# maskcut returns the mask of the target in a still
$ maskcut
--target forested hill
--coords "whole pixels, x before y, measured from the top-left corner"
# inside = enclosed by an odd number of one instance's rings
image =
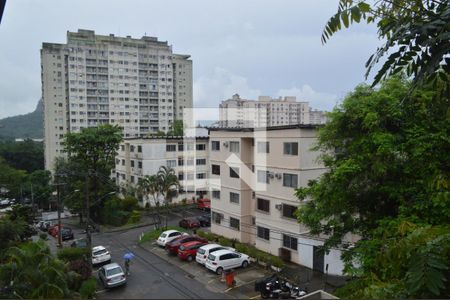
[[[35,111],[27,114],[4,118],[5,119],[0,119],[0,140],[20,138],[43,138],[43,105],[42,100],[39,100],[38,104]]]

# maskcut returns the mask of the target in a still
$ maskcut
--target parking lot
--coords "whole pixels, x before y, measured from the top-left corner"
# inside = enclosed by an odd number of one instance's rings
[[[141,247],[155,254],[164,260],[186,272],[187,276],[200,282],[213,292],[226,294],[234,298],[247,298],[256,299],[260,297],[259,292],[254,292],[254,282],[259,279],[269,276],[272,272],[265,270],[258,265],[252,264],[248,267],[244,269],[240,268],[235,270],[236,274],[235,278],[236,284],[233,288],[228,288],[225,282],[221,276],[214,273],[194,261],[190,262],[180,260],[177,256],[167,254],[166,250],[155,243],[144,243]]]

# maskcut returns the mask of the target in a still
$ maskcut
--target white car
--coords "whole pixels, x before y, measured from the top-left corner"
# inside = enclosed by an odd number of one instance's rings
[[[219,250],[228,250],[235,251],[235,249],[234,248],[222,246],[218,244],[208,244],[201,247],[197,250],[196,258],[196,262],[202,265],[204,265],[206,261],[209,254]]]
[[[110,263],[111,261],[111,256],[109,252],[105,247],[101,246],[97,246],[92,248],[92,264],[95,265],[96,265],[107,262]]]
[[[221,275],[224,270],[227,270],[240,267],[246,268],[249,264],[250,260],[248,255],[233,251],[229,250],[219,250],[209,254],[207,259],[205,265],[208,269],[220,275]]]
[[[161,234],[157,240],[157,244],[163,247],[165,247],[166,244],[179,237],[183,235],[187,235],[187,233],[185,233],[175,230],[168,230],[161,233]]]

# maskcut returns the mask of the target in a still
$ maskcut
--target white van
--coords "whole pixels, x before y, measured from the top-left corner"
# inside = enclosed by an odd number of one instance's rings
[[[241,267],[246,268],[249,264],[250,260],[248,255],[233,251],[229,250],[218,250],[208,255],[205,265],[207,268],[219,275],[221,275],[224,270],[229,270],[229,269]]]

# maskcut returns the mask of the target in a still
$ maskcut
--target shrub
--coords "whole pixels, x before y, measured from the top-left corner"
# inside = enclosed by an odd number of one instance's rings
[[[183,205],[186,205],[187,201],[186,197],[185,199],[184,197],[181,202]]]
[[[271,258],[271,265],[277,268],[283,268],[285,264],[284,263],[282,259],[280,257],[272,255]]]
[[[136,210],[133,210],[128,221],[130,223],[136,223],[140,221],[141,217],[141,212]]]
[[[134,197],[130,196],[126,196],[121,202],[122,206],[122,209],[126,211],[130,212],[134,210],[138,207],[138,200]]]
[[[88,249],[82,248],[64,248],[60,250],[59,250],[57,254],[58,259],[67,262],[83,259],[85,259],[88,257],[89,253]]]
[[[79,260],[74,260],[69,262],[69,269],[73,271],[74,271],[80,275],[82,280],[85,280],[92,276],[92,269],[86,260],[82,259],[77,259]]]
[[[249,246],[245,244],[241,243],[237,243],[235,248],[236,248],[237,251],[248,255],[250,256],[249,253]]]
[[[80,296],[83,299],[92,299],[94,296],[96,291],[97,283],[96,279],[93,277],[91,277],[83,282],[79,290]]]
[[[232,244],[231,240],[228,239],[224,237],[219,237],[219,244],[223,246],[226,246],[231,247],[232,245]]]
[[[44,240],[44,241],[48,239],[48,235],[45,233],[40,233],[39,236],[40,239]]]

